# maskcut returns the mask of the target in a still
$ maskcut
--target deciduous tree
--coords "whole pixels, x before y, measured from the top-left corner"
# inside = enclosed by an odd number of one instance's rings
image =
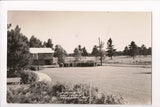
[[[60,46],[62,45],[56,45],[55,48],[54,57],[57,57],[58,59],[58,63],[60,64],[65,62],[65,58],[67,54],[67,52]]]

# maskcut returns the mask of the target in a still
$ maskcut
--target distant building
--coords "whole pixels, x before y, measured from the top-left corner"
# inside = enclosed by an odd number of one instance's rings
[[[30,48],[29,50],[32,57],[33,63],[31,64],[36,65],[52,65],[54,63],[53,58],[54,60],[53,55],[54,51],[50,48]]]

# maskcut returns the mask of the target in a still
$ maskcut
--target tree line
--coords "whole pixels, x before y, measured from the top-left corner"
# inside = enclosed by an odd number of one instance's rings
[[[104,43],[99,37],[99,44],[94,46],[93,47],[92,52],[90,53],[87,52],[86,47],[81,47],[83,46],[79,45],[74,49],[73,53],[68,54],[65,50],[61,45],[55,45],[52,43],[52,39],[49,38],[48,40],[43,42],[37,38],[33,35],[28,41],[28,39],[22,32],[21,34],[21,29],[18,25],[13,29],[11,29],[12,24],[8,24],[7,27],[7,42],[8,40],[7,49],[7,66],[11,69],[19,69],[19,68],[23,69],[27,68],[28,64],[29,66],[31,62],[29,51],[29,48],[33,47],[36,48],[46,48],[44,47],[51,48],[53,51],[54,49],[54,57],[57,57],[58,59],[58,63],[63,63],[66,56],[73,56],[77,58],[81,57],[82,56],[91,56],[100,57],[101,63],[104,56],[107,56],[111,58],[111,60],[114,55],[125,55],[135,58],[137,54],[138,55],[142,55],[146,56],[147,55],[151,55],[151,47],[147,48],[145,47],[147,46],[143,45],[140,47],[138,47],[134,41],[130,41],[132,42],[127,46],[125,47],[123,51],[116,51],[116,49],[114,47],[113,42],[111,38],[107,41],[107,45],[105,49],[104,48]]]
[[[151,51],[152,49],[151,47],[147,48],[143,43],[140,47],[136,45],[137,44],[133,41],[131,41],[131,43],[127,46],[125,47],[123,51],[116,51],[112,42],[112,40],[110,37],[109,40],[108,39],[106,49],[103,49],[104,45],[104,42],[100,41],[102,42],[99,42],[99,45],[94,45],[94,46],[91,53],[88,53],[85,47],[83,48],[82,49],[80,44],[77,49],[76,47],[73,54],[70,54],[70,56],[97,56],[95,57],[102,56],[107,56],[111,58],[111,60],[113,56],[117,56],[124,55],[128,56],[133,57],[133,59],[138,55],[142,55],[144,56],[151,55]]]
[[[133,59],[134,59],[136,55],[143,55],[144,56],[151,55],[151,47],[147,48],[144,44],[140,47],[136,45],[134,41],[132,41],[130,45],[125,47],[123,53],[123,55],[125,55],[133,57]]]

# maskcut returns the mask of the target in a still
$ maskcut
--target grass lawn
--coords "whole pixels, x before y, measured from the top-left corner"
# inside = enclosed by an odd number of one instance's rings
[[[106,63],[110,63],[123,64],[131,64],[134,65],[132,64],[138,65],[136,64],[140,65],[142,64],[143,66],[144,64],[147,65],[145,64],[149,65],[147,64],[151,65],[151,60],[152,62],[151,58],[152,59],[151,55],[145,56],[145,57],[141,55],[138,56],[137,55],[135,59],[131,58],[133,57],[123,56],[114,56],[112,60],[108,57],[106,57],[106,59],[102,62]]]
[[[84,84],[88,84],[92,83],[92,86],[95,86],[102,90],[101,91],[106,93],[109,94],[117,94],[123,96],[129,103],[130,104],[151,104],[151,68],[130,67],[120,67],[106,66],[102,66],[100,67],[80,67],[60,68],[46,68],[40,71],[41,72],[48,74],[52,79],[53,82],[57,81],[55,82],[63,83],[69,86],[74,86],[72,85],[81,83]]]

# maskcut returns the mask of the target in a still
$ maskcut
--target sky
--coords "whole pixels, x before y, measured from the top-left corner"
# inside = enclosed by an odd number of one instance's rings
[[[133,41],[139,46],[143,45],[144,43],[146,47],[151,47],[151,27],[152,23],[151,18],[151,12],[109,12],[105,11],[101,12],[77,11],[8,11],[8,15],[7,24],[11,23],[13,29],[17,25],[19,25],[23,34],[28,37],[29,40],[32,35],[33,35],[38,38],[42,41],[46,41],[50,38],[55,46],[57,44],[61,45],[67,52],[68,53],[73,53],[73,50],[80,45],[83,47],[85,46],[88,52],[91,52],[94,45],[98,45],[98,38],[100,37],[101,39],[104,43],[104,49],[108,48],[107,47],[107,42],[109,38],[111,38],[113,42],[114,48],[118,51],[123,51],[125,46],[127,46]]]

